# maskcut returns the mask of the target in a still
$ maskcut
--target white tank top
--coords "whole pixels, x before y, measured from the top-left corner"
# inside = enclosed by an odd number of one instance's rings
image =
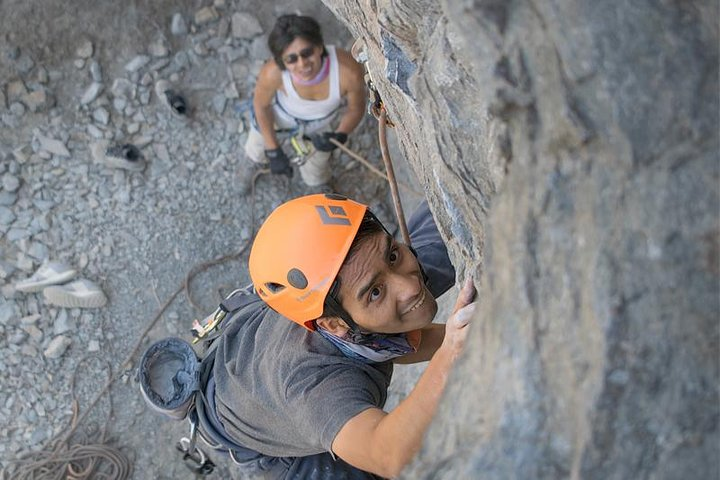
[[[320,100],[309,100],[300,97],[293,86],[290,72],[286,70],[282,70],[282,76],[283,86],[285,91],[277,90],[276,95],[276,99],[278,106],[281,111],[294,119],[307,120],[319,120],[330,116],[341,106],[342,100],[340,95],[339,72],[339,67],[336,52],[334,46],[326,46],[330,68],[329,74],[330,88],[329,95],[326,99]]]

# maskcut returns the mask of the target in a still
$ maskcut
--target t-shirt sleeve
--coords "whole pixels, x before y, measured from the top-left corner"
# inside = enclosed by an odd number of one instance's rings
[[[288,390],[288,404],[293,410],[294,424],[309,442],[317,442],[323,450],[331,452],[332,443],[340,430],[349,420],[369,408],[381,408],[385,400],[382,388],[378,383],[380,377],[374,378],[371,371],[346,365],[331,365],[320,369],[314,374],[294,382]]]
[[[439,297],[455,284],[455,270],[449,258],[446,246],[438,230],[427,202],[423,201],[413,214],[408,223],[408,228],[412,245],[416,252],[420,263],[428,278],[427,286],[435,298]]]

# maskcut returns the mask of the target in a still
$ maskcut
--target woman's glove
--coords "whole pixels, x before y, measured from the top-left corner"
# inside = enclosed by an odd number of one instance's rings
[[[346,133],[338,132],[325,132],[321,133],[311,134],[307,136],[311,141],[316,150],[324,152],[332,152],[337,146],[330,141],[331,138],[336,140],[343,145],[347,140],[348,136]]]
[[[289,159],[284,152],[279,146],[278,148],[264,151],[266,157],[269,160],[271,173],[276,174],[284,174],[291,178],[293,175],[293,170],[289,163]]]

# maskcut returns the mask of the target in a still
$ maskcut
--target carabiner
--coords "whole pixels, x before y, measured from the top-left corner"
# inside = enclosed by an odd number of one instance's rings
[[[192,441],[186,437],[182,437],[176,445],[176,449],[183,454],[182,459],[185,466],[194,473],[198,475],[207,475],[213,472],[215,465],[205,454],[201,449],[195,446],[191,449]]]

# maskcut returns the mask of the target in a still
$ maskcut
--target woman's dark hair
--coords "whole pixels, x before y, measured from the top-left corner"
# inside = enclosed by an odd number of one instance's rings
[[[315,19],[305,16],[290,14],[281,16],[278,18],[268,38],[268,46],[272,54],[275,61],[282,70],[286,70],[282,57],[283,51],[297,38],[302,38],[315,45],[323,48],[322,58],[327,55],[325,48],[320,26]]]

